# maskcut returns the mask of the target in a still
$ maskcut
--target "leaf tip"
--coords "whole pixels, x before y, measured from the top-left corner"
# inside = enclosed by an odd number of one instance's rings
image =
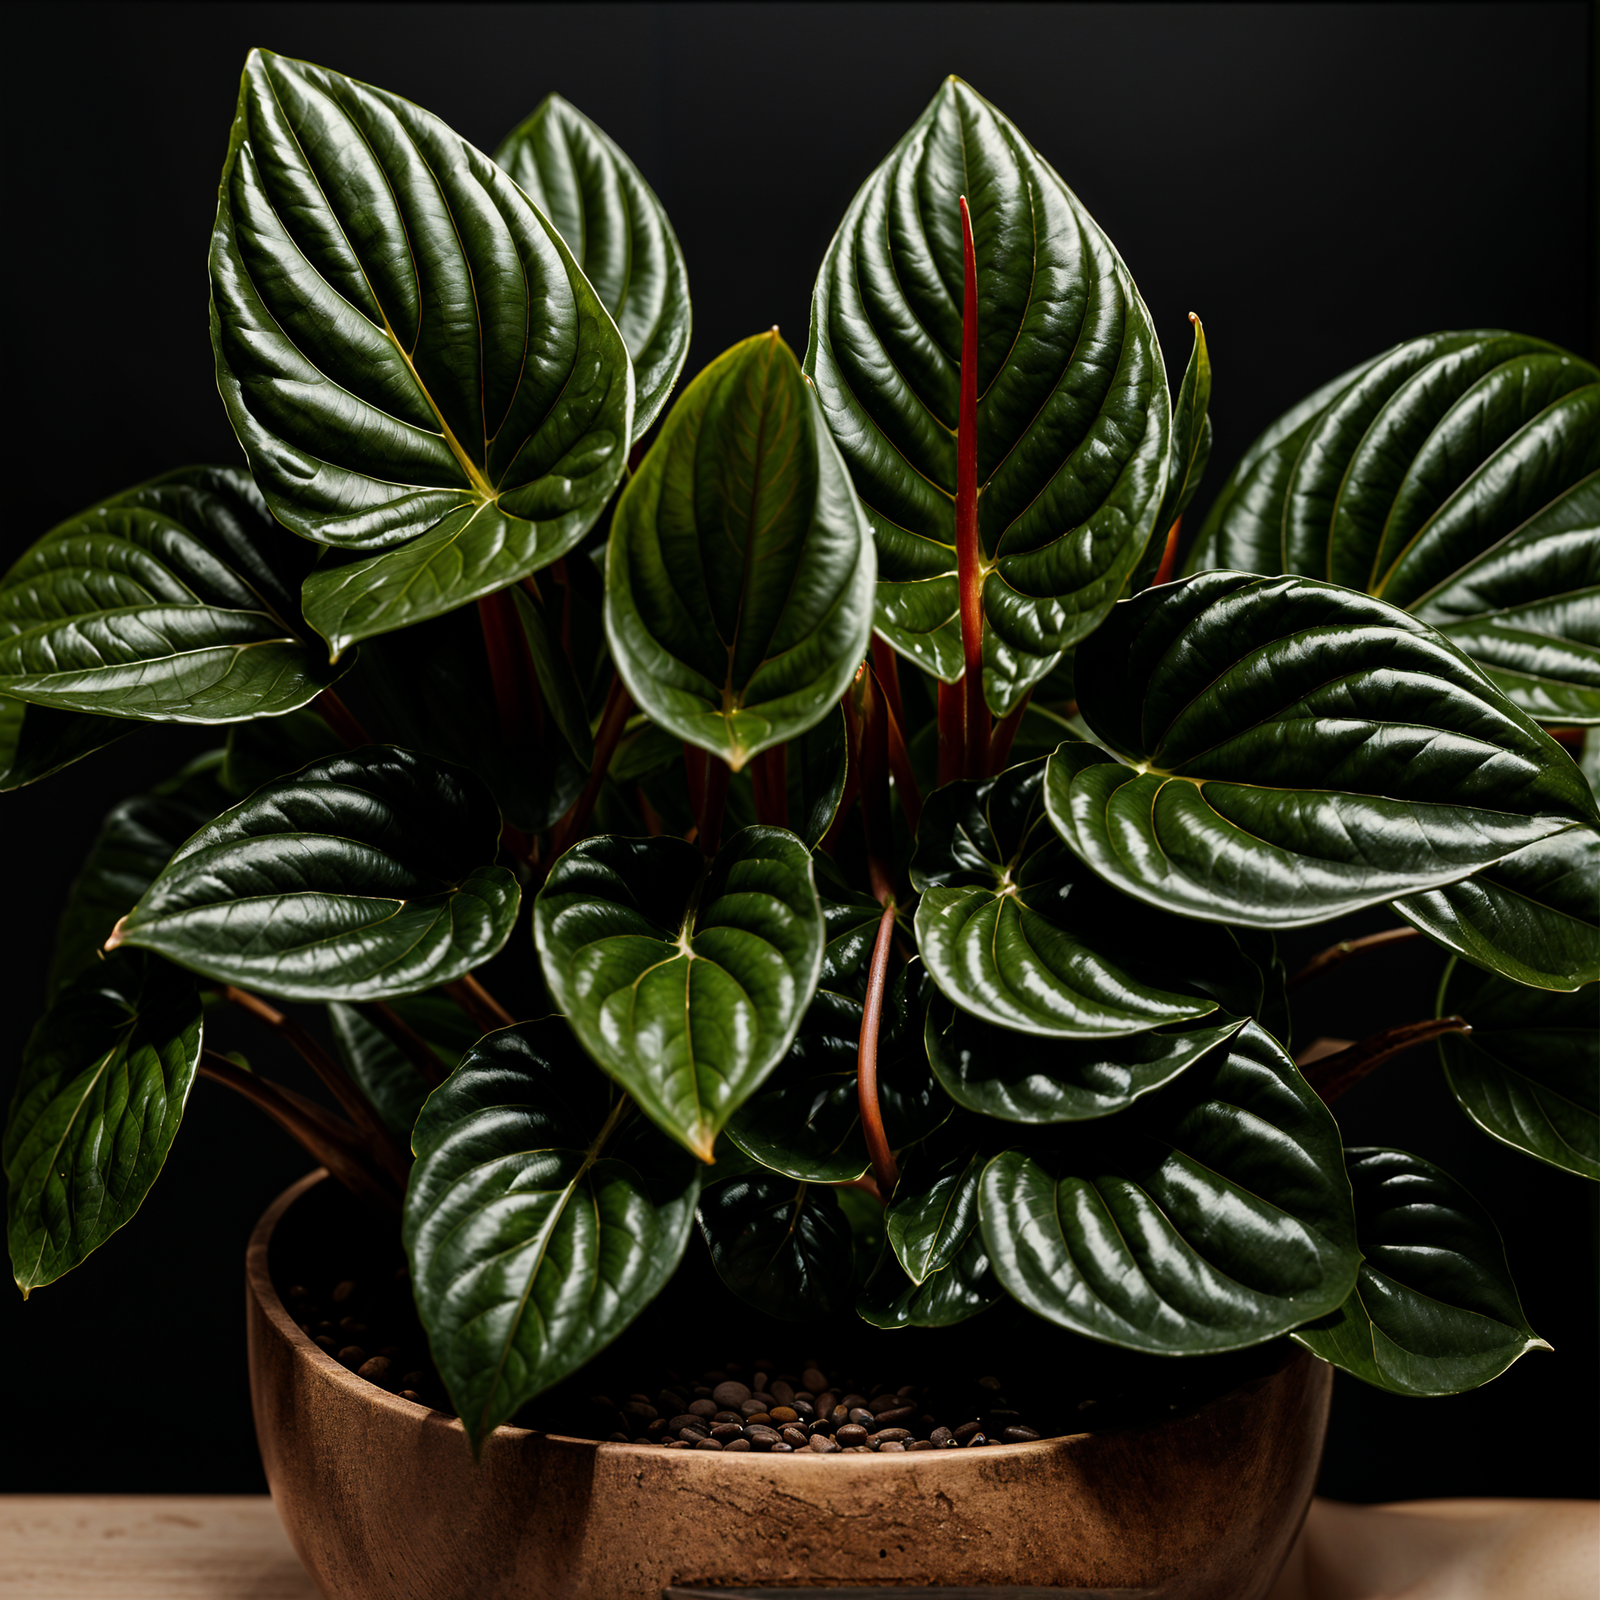
[[[119,918],[102,947],[102,952],[109,952],[119,947],[124,942],[126,925],[131,912]]]
[[[687,1146],[696,1157],[707,1165],[715,1165],[715,1157],[713,1151],[717,1130],[709,1124],[701,1123],[692,1131]]]

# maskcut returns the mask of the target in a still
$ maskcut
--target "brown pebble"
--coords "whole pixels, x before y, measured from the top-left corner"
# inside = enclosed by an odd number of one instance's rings
[[[848,1422],[866,1425],[874,1424],[875,1419],[870,1409],[863,1405],[851,1408],[848,1413]]]
[[[713,1422],[710,1431],[711,1437],[725,1443],[729,1440],[743,1438],[743,1424],[728,1422]]]
[[[357,1285],[354,1280],[343,1280],[336,1285],[332,1291],[331,1298],[335,1305],[343,1304],[355,1293]]]
[[[801,1386],[814,1396],[825,1391],[828,1387],[827,1379],[821,1371],[814,1367],[809,1367],[801,1374]]]
[[[722,1440],[706,1437],[700,1439],[695,1443],[694,1448],[720,1451],[724,1448]]]
[[[669,1420],[665,1418],[657,1417],[650,1422],[645,1430],[648,1437],[653,1440],[658,1440],[671,1432]]]
[[[878,1447],[879,1453],[903,1453],[907,1448],[905,1442],[894,1440],[880,1442]]]
[[[827,1410],[827,1420],[836,1427],[849,1421],[849,1409],[841,1404],[837,1404]]]
[[[817,1453],[828,1453],[838,1451],[840,1447],[832,1438],[825,1434],[813,1434],[808,1441],[810,1449]]]
[[[324,1350],[330,1354],[337,1354],[339,1347],[338,1341],[325,1334],[317,1334],[314,1341]]]
[[[1012,1425],[1007,1427],[1002,1431],[1001,1438],[1002,1442],[1009,1443],[1027,1442],[1039,1439],[1041,1435],[1035,1430],[1024,1425]]]
[[[793,1448],[804,1448],[809,1442],[810,1437],[802,1427],[797,1424],[786,1424],[781,1431],[781,1439]]]
[[[675,1433],[686,1427],[694,1427],[708,1433],[709,1429],[706,1419],[698,1414],[690,1412],[683,1412],[671,1417],[669,1421],[670,1430]]]
[[[725,1452],[750,1452],[753,1447],[748,1439],[738,1438],[727,1442],[724,1446]]]
[[[719,1409],[736,1409],[745,1401],[751,1398],[751,1391],[748,1385],[731,1379],[717,1385],[713,1391],[712,1398]]]
[[[420,1394],[416,1390],[407,1388],[399,1391],[400,1397],[408,1400],[414,1403],[422,1403]]]
[[[930,1450],[936,1448],[929,1440],[914,1440],[907,1443],[905,1447],[907,1451],[913,1451]]]
[[[845,1423],[836,1430],[834,1437],[842,1447],[859,1445],[865,1443],[868,1437],[867,1429],[856,1423]]]
[[[700,1427],[685,1427],[677,1431],[677,1435],[680,1441],[687,1443],[696,1443],[709,1437],[708,1431]]]
[[[779,1405],[787,1405],[793,1400],[795,1391],[790,1383],[780,1380],[774,1380],[769,1384],[768,1391]]]
[[[869,1435],[868,1443],[874,1442],[880,1445],[887,1443],[902,1443],[912,1438],[911,1432],[903,1427],[892,1427],[879,1430]]]
[[[302,1301],[309,1298],[309,1291],[302,1285],[294,1285],[289,1288],[285,1297],[290,1302]]]
[[[393,1366],[392,1359],[380,1355],[369,1358],[357,1370],[357,1375],[372,1382],[382,1384],[389,1375]]]
[[[793,1447],[787,1443],[781,1440],[771,1446],[771,1453],[792,1453]]]
[[[770,1426],[773,1420],[769,1413],[765,1411],[759,1411],[754,1413],[746,1414],[744,1419],[746,1427],[755,1426]]]
[[[897,1407],[884,1409],[874,1413],[875,1421],[880,1425],[902,1427],[914,1420],[918,1414],[918,1408],[913,1405],[902,1405]]]
[[[353,1371],[357,1369],[369,1359],[367,1351],[358,1345],[350,1344],[339,1349],[336,1358],[343,1364]]]
[[[338,1327],[351,1335],[365,1334],[368,1330],[365,1323],[351,1316],[346,1316],[339,1319]]]
[[[773,1408],[769,1414],[773,1422],[780,1424],[787,1424],[797,1422],[800,1414],[794,1407],[787,1405],[780,1405]]]
[[[953,1430],[953,1436],[957,1442],[964,1445],[970,1438],[981,1432],[981,1425],[976,1419],[961,1424]]]
[[[607,1436],[607,1442],[627,1443],[630,1442],[629,1437],[625,1432],[619,1431],[615,1431]]]
[[[736,1423],[742,1425],[744,1421],[744,1416],[742,1412],[724,1408],[714,1413],[710,1420],[714,1423]]]
[[[850,1392],[841,1396],[839,1403],[851,1409],[867,1406],[867,1397],[855,1392]]]
[[[721,1408],[708,1398],[696,1398],[686,1408],[687,1412],[710,1419]]]
[[[754,1414],[766,1414],[770,1401],[754,1397],[750,1397],[735,1408],[740,1414],[747,1417]]]
[[[954,1435],[949,1428],[941,1426],[933,1429],[929,1436],[929,1442],[936,1447],[946,1447],[954,1443]]]

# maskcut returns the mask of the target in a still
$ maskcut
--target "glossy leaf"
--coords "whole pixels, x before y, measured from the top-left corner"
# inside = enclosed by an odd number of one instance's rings
[[[507,174],[432,115],[396,96],[318,67],[256,49],[246,62],[211,244],[212,334],[220,390],[255,477],[276,517],[297,533],[347,554],[323,561],[304,584],[305,614],[338,658],[353,642],[436,616],[513,583],[570,550],[599,516],[623,472],[634,412],[632,367],[620,333],[559,236]]]
[[[853,1261],[851,1228],[833,1191],[825,1186],[757,1172],[716,1184],[702,1192],[695,1217],[718,1273],[734,1294],[772,1317],[797,1321],[828,1316],[850,1305],[853,1292]]]
[[[187,468],[127,491],[64,521],[31,546],[0,580],[0,691],[43,709],[159,721],[217,723],[285,713],[307,703],[340,674],[300,617],[297,592],[315,551],[274,523],[247,473],[227,468]],[[63,729],[69,747],[99,735],[88,728]]]
[[[825,931],[806,849],[791,833],[771,827],[748,827],[730,837],[708,868],[699,850],[679,839],[596,837],[576,846],[557,861],[535,903],[533,925],[546,982],[577,1037],[592,1057],[633,1095],[652,1121],[707,1161],[717,1132],[788,1051],[816,983]]]
[[[1472,1034],[1443,1036],[1438,1043],[1448,1085],[1467,1115],[1492,1137],[1553,1166],[1592,1179],[1600,1179],[1600,1031],[1596,1027],[1596,989],[1590,985],[1574,993],[1555,994],[1530,988],[1453,960],[1445,973],[1438,1002],[1440,1015],[1460,1015],[1472,1025]]]
[[[3,1154],[7,1183],[8,1240],[14,1279],[25,1294],[62,1276],[131,1219],[161,1171],[182,1117],[201,1054],[201,1003],[192,978],[151,957],[131,952],[97,964],[63,988],[28,1039],[5,1133]]]
[[[839,707],[790,743],[784,768],[790,823],[809,848],[815,850],[834,822],[843,799],[848,776],[848,747],[843,708]]]
[[[327,1007],[330,1029],[341,1062],[392,1133],[409,1146],[413,1128],[431,1087],[411,1059],[368,1014],[347,1003],[335,1002]],[[479,1031],[455,1002],[443,996],[426,994],[400,998],[390,1003],[403,1022],[412,1028],[435,1055],[441,1076],[455,1070],[464,1054],[478,1041]]]
[[[633,699],[659,724],[739,770],[753,755],[806,731],[827,717],[853,677],[871,638],[875,557],[869,529],[817,403],[776,329],[733,346],[690,383],[617,505],[607,557],[605,619],[612,655]]]
[[[66,983],[100,961],[100,951],[120,918],[142,896],[178,847],[229,803],[212,769],[205,769],[186,780],[175,782],[167,793],[150,793],[122,801],[107,814],[70,889],[58,928],[48,984],[52,997]]]
[[[873,895],[852,886],[831,858],[818,852],[813,858],[815,879],[825,925],[825,942],[818,983],[823,988],[860,997],[883,908]]]
[[[983,1233],[996,1274],[1011,1296],[1046,1319],[1103,1342],[1159,1354],[1199,1354],[1257,1344],[1342,1304],[1353,1285],[1359,1260],[1350,1194],[1334,1120],[1282,1051],[1259,1026],[1249,1025],[1231,1042],[1116,1118],[1081,1129],[1054,1129],[1048,1142],[1011,1149],[991,1159],[983,1174],[980,1207]]]
[[[872,1276],[857,1297],[857,1315],[873,1326],[888,1329],[949,1326],[969,1319],[1003,1300],[1004,1292],[992,1269],[981,1229],[974,1227],[966,1235],[950,1263],[918,1284],[906,1275],[892,1250],[884,1249]]]
[[[1568,831],[1521,850],[1460,883],[1394,901],[1394,909],[1408,922],[1471,963],[1531,987],[1569,991],[1600,980],[1600,832],[1587,828]]]
[[[1508,1269],[1502,1240],[1491,1218],[1463,1187],[1432,1163],[1397,1149],[1347,1149],[1346,1161],[1355,1197],[1358,1233],[1364,1257],[1355,1289],[1338,1311],[1292,1334],[1307,1349],[1369,1383],[1394,1393],[1423,1396],[1451,1394],[1477,1387],[1500,1374],[1528,1350],[1551,1348],[1528,1325]]]
[[[632,162],[600,128],[559,95],[551,93],[495,150],[495,158],[566,242],[578,266],[617,325],[633,362],[636,390],[633,439],[641,438],[661,411],[681,371],[689,344],[691,320],[687,275],[678,242],[660,202]]]
[[[428,1100],[415,1129],[416,1161],[406,1195],[403,1230],[415,1296],[436,1365],[475,1447],[524,1403],[588,1362],[641,1312],[674,1272],[687,1241],[699,1186],[699,1166],[634,1113],[628,1101],[582,1062],[558,1019],[487,1035]]]
[[[124,719],[53,710],[0,694],[0,793],[36,783],[131,731]]]
[[[1134,589],[1146,587],[1154,580],[1163,559],[1169,532],[1196,495],[1212,451],[1213,431],[1208,409],[1211,389],[1211,368],[1203,327],[1197,315],[1190,314],[1195,343],[1185,375],[1174,399],[1170,446],[1170,463],[1165,494],[1155,522],[1154,534],[1139,561],[1131,584]]]
[[[971,209],[977,284],[977,514],[984,565],[984,683],[989,706],[1001,713],[1106,615],[1152,534],[1168,478],[1171,406],[1154,326],[1122,260],[1074,194],[1004,116],[954,76],[856,195],[834,238],[815,286],[806,366],[873,526],[879,552],[877,629],[900,651],[948,682],[962,673],[955,552],[956,445],[963,303],[962,195]]]
[[[1491,329],[1429,335],[1396,346],[1295,409],[1296,426],[1273,425],[1280,437],[1245,474],[1249,491],[1219,496],[1190,561],[1190,571],[1213,566],[1305,574],[1378,595],[1440,629],[1480,665],[1512,702],[1533,717],[1562,722],[1600,722],[1600,372],[1584,361],[1540,340]]]
[[[1434,630],[1381,601],[1311,580],[1210,572],[1129,599],[1077,653],[1080,708],[1090,728],[1127,766],[1090,747],[1065,745],[1051,759],[1044,797],[1056,830],[1095,871],[1131,895],[1174,910],[1261,927],[1299,925],[1456,881],[1535,842],[1600,816],[1570,759]]]
[[[788,1052],[757,1092],[734,1112],[727,1124],[728,1139],[766,1168],[796,1178],[838,1184],[862,1177],[872,1165],[860,1127],[858,1061],[863,1006],[859,998],[819,989]],[[888,986],[880,1023],[877,1069],[879,1106],[889,1144],[898,1150],[928,1136],[949,1117],[952,1106],[929,1071],[921,1038],[928,986],[919,964],[902,968]]]
[[[546,718],[544,752],[534,756],[505,744],[479,618],[471,607],[411,627],[403,633],[369,640],[362,646],[362,660],[353,677],[373,707],[375,724],[391,740],[476,772],[488,786],[507,822],[528,832],[542,831],[562,815],[581,790],[588,768],[566,741],[554,716]]]
[[[922,1284],[930,1275],[947,1268],[978,1225],[979,1181],[984,1163],[975,1155],[942,1167],[926,1184],[916,1182],[916,1174],[908,1173],[885,1208],[886,1237],[903,1271],[915,1284]]]
[[[1208,1016],[1222,1004],[1237,1016],[1252,1014],[1260,1003],[1261,975],[1226,932],[1131,905],[1062,847],[1049,826],[1042,795],[1046,761],[1040,760],[1011,768],[994,779],[946,784],[924,806],[911,872],[914,885],[923,891],[916,915],[917,942],[931,977],[948,999],[978,1018],[1005,1029],[1057,1038],[1093,1038],[1132,1033]]]
[[[265,786],[200,830],[181,846],[123,923],[120,942],[151,948],[204,975],[292,1000],[368,1000],[413,993],[459,977],[497,952],[511,931],[520,898],[515,877],[493,861],[501,822],[486,788],[469,774],[408,751],[373,745],[351,754],[331,757]]]
[[[952,1101],[968,1110],[1012,1122],[1039,1124],[1076,1121],[1112,1114],[1160,1087],[1233,1037],[1241,1025],[1240,1018],[1214,1014],[1201,1024],[1184,1024],[1106,1039],[1076,1040],[1030,1036],[994,1027],[940,999],[928,1012],[925,1045],[931,1070]]]

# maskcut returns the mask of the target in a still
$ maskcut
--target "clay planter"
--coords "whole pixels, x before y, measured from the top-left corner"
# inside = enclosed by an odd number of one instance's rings
[[[459,1421],[360,1380],[303,1335],[278,1298],[269,1267],[275,1228],[324,1175],[317,1172],[288,1189],[263,1216],[250,1241],[247,1264],[250,1372],[256,1428],[272,1495],[299,1557],[329,1600],[659,1600],[665,1586],[1034,1585],[1177,1597],[1261,1600],[1284,1562],[1309,1505],[1326,1425],[1332,1369],[1302,1352],[1218,1398],[1160,1423],[1017,1445],[846,1458],[717,1453],[583,1441],[500,1426],[474,1465]]]

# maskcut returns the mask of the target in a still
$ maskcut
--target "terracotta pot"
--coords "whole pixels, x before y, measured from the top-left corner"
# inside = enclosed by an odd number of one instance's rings
[[[1007,1446],[847,1458],[675,1451],[497,1428],[474,1465],[459,1421],[358,1379],[302,1333],[278,1298],[270,1268],[275,1228],[324,1175],[316,1172],[287,1190],[265,1214],[252,1236],[247,1260],[250,1374],[258,1439],[275,1503],[300,1558],[329,1600],[659,1600],[666,1586],[1034,1585],[1128,1594],[1261,1600],[1284,1562],[1311,1500],[1331,1392],[1331,1367],[1287,1346],[1276,1368],[1205,1404],[1149,1425]]]

